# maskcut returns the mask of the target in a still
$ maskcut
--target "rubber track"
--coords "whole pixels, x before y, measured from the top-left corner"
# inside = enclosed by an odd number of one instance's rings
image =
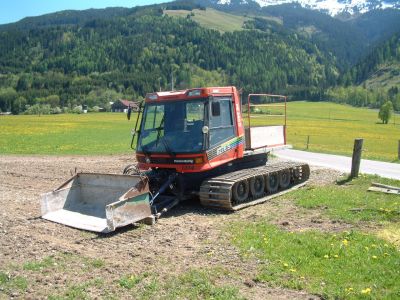
[[[283,162],[269,163],[265,166],[254,168],[241,170],[208,179],[202,183],[199,194],[201,203],[203,206],[225,210],[233,211],[254,205],[285,193],[301,186],[307,181],[310,175],[310,169],[307,164],[288,161]],[[239,203],[233,203],[232,190],[234,184],[247,179],[250,185],[250,179],[257,176],[264,176],[264,180],[271,174],[280,172],[289,169],[291,175],[290,184],[285,190],[280,188],[274,193],[264,192],[264,194],[257,198],[252,197],[251,192],[249,192],[249,196],[246,201]]]

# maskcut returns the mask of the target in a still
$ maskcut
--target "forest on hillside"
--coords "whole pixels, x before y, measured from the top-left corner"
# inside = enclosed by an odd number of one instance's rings
[[[35,105],[47,105],[55,112],[71,110],[79,104],[107,108],[110,102],[122,98],[140,100],[148,93],[157,90],[170,90],[172,82],[175,89],[204,86],[223,85],[234,85],[244,89],[245,93],[256,92],[286,93],[292,99],[322,100],[334,96],[338,85],[348,86],[356,83],[356,71],[345,73],[353,76],[341,76],[341,71],[347,63],[318,43],[292,29],[279,26],[263,18],[255,18],[247,22],[242,31],[222,32],[201,27],[188,16],[184,18],[175,18],[164,14],[162,7],[158,5],[127,10],[112,10],[109,17],[104,10],[96,14],[91,11],[85,23],[85,14],[79,13],[75,20],[70,13],[57,17],[54,25],[53,15],[24,20],[19,24],[0,27],[0,110],[18,114]],[[384,98],[373,97],[371,92],[370,100],[362,105],[377,106]],[[185,9],[202,8],[198,4],[191,7],[185,2]],[[169,4],[169,9],[183,9],[176,4]]]

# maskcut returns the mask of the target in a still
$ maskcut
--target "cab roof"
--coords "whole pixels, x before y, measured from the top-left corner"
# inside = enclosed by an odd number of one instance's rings
[[[175,91],[167,91],[151,93],[147,94],[145,101],[148,102],[152,102],[174,100],[189,100],[197,98],[205,98],[210,96],[221,95],[231,95],[236,93],[236,87],[232,86],[225,87],[211,87],[197,88]]]

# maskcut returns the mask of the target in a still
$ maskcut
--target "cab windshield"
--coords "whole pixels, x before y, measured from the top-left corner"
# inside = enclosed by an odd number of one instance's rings
[[[205,99],[200,100],[186,101],[171,101],[160,103],[147,104],[144,111],[141,127],[140,137],[139,137],[137,150],[147,153],[156,152],[161,153],[165,152],[170,154],[199,152],[203,150],[204,136],[201,129],[204,125]]]

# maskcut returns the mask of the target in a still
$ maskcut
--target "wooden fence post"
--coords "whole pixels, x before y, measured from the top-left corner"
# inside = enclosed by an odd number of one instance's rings
[[[308,134],[307,138],[307,142],[306,149],[308,150],[309,149],[309,145],[310,137]]]
[[[354,144],[352,159],[351,173],[350,177],[353,178],[358,177],[361,159],[362,149],[363,143],[363,139],[355,139]]]

